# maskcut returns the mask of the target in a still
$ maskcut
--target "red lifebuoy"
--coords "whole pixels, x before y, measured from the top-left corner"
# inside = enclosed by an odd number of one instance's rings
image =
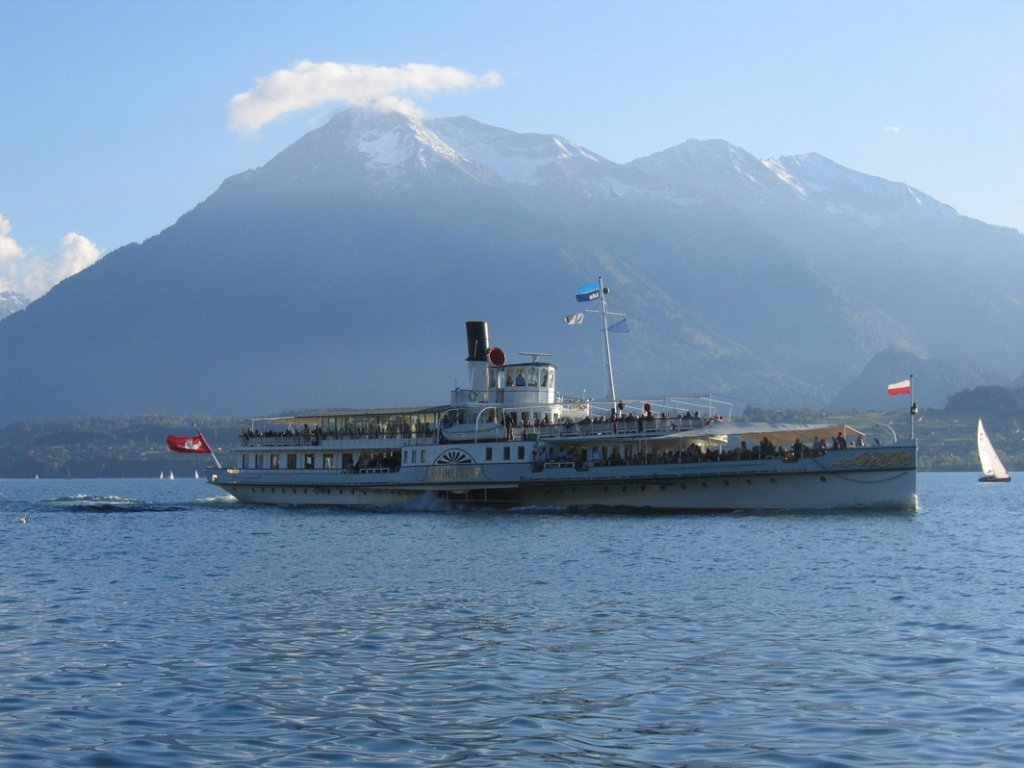
[[[495,347],[488,350],[488,359],[491,364],[496,367],[504,366],[506,358],[503,352],[500,348]]]

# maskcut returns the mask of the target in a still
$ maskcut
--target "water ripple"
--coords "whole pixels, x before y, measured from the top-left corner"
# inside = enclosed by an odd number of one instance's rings
[[[919,516],[695,516],[561,515],[548,510],[508,513],[380,513],[252,508],[211,498],[197,483],[195,501],[179,496],[184,483],[118,484],[81,490],[2,486],[5,516],[29,512],[29,524],[7,526],[0,542],[0,766],[473,765],[704,766],[1018,765],[1024,760],[1024,623],[1015,585],[1024,584],[1024,537],[1009,505],[979,526],[971,497],[950,481],[932,486],[949,499]],[[95,509],[136,514],[82,515]]]

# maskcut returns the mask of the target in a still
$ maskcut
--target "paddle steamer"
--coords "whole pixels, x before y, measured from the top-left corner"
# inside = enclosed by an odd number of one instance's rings
[[[468,382],[452,391],[448,402],[434,406],[312,412],[257,420],[241,435],[232,467],[210,467],[208,480],[243,502],[287,505],[386,506],[427,509],[451,506],[593,508],[681,511],[748,511],[848,509],[917,510],[915,439],[865,440],[862,434],[842,424],[775,424],[734,422],[730,404],[708,397],[615,398],[609,345],[608,372],[612,397],[607,401],[564,398],[557,390],[557,366],[543,354],[521,353],[521,359],[510,362],[500,348],[490,346],[486,322],[466,322]]]

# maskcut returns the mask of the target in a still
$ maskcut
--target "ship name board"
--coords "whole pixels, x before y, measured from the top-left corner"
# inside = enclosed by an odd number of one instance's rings
[[[480,466],[433,466],[428,468],[427,474],[429,480],[434,481],[462,482],[467,481],[472,481],[480,478],[482,474]]]

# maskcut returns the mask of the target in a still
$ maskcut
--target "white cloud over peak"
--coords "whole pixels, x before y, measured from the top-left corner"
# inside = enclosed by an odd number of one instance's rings
[[[346,102],[351,105],[419,115],[420,109],[409,99],[398,94],[432,94],[440,91],[499,86],[502,82],[500,75],[492,71],[478,76],[453,67],[411,63],[398,67],[389,67],[328,62],[319,63],[300,61],[291,68],[279,70],[266,77],[257,78],[256,86],[249,91],[234,95],[229,102],[229,127],[236,132],[256,133],[265,125],[289,113],[333,102]]]
[[[900,135],[903,133],[903,129],[899,126],[891,125],[884,128],[884,133],[892,135]]]
[[[10,221],[0,214],[0,268],[5,269],[8,263],[16,261],[24,256],[24,252],[14,239],[10,237],[11,225]],[[0,283],[0,288],[3,288],[3,282]],[[4,278],[0,274],[0,281]]]
[[[88,238],[75,232],[70,232],[61,239],[60,250],[53,260],[51,275],[54,283],[76,274],[94,263],[100,258],[101,254],[97,246]]]
[[[0,290],[10,290],[23,294],[31,299],[38,298],[59,282],[81,271],[98,260],[101,255],[99,248],[88,238],[75,232],[70,232],[63,237],[57,253],[46,256],[38,256],[28,253],[10,236],[11,223],[0,213]]]

